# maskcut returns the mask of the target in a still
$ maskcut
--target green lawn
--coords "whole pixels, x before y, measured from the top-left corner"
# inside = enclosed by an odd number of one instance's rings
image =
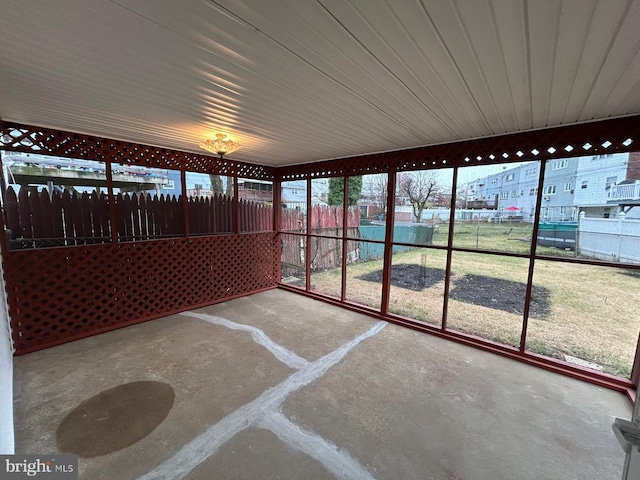
[[[527,350],[562,359],[569,355],[597,364],[607,373],[625,377],[630,377],[640,325],[640,298],[636,293],[640,288],[640,277],[623,269],[537,260],[534,272],[534,285],[544,290],[548,296],[548,311],[543,317],[529,316]],[[496,308],[506,301],[523,303],[523,297],[508,299],[488,286],[482,302],[490,306],[449,299],[447,327],[513,346],[519,346],[522,315]],[[495,279],[525,284],[528,271],[528,259],[464,252],[452,252],[452,287],[466,275],[482,276],[489,286]],[[444,282],[439,282],[417,292],[397,285],[391,286],[390,309],[394,313],[439,326],[442,317]],[[529,248],[526,240],[528,225],[504,225],[480,224],[479,248],[527,253]],[[347,273],[347,300],[379,309],[381,288],[379,283],[358,279],[362,275],[382,269],[382,260],[350,264]],[[413,264],[444,271],[446,263],[446,251],[424,248],[393,255],[393,265]],[[312,273],[312,283],[314,290],[340,297],[341,274],[339,269]],[[474,226],[463,225],[454,232],[454,247],[475,248]],[[570,252],[541,247],[537,252],[549,255],[574,255]],[[446,235],[446,229],[440,228],[435,235]]]

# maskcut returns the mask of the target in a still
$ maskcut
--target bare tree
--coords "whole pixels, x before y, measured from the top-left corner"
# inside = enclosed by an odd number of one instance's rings
[[[233,197],[234,193],[234,183],[236,180],[234,177],[228,176],[226,178],[226,186],[225,193],[227,197]]]
[[[211,174],[209,176],[211,184],[211,190],[213,194],[220,194],[224,193],[222,180],[220,176]]]
[[[436,178],[433,172],[423,171],[417,171],[415,172],[405,173],[399,176],[398,186],[400,193],[410,201],[412,208],[415,220],[418,224],[422,222],[422,213],[427,206],[430,199],[434,198],[438,190]]]
[[[378,212],[383,213],[386,219],[388,192],[388,175],[386,174],[365,175],[364,180],[365,184],[363,187],[366,196],[370,198],[372,202],[375,206]]]
[[[230,197],[233,196],[233,187],[234,177],[226,177],[226,181],[225,183],[220,175],[209,174],[211,185],[211,190],[213,194],[225,194]],[[224,185],[226,182],[226,187]]]
[[[455,208],[467,208],[467,199],[468,183],[457,184],[456,196],[455,201]]]

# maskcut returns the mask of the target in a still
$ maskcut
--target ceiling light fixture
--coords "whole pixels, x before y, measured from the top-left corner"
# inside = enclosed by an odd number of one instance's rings
[[[206,139],[200,142],[199,146],[207,150],[220,156],[221,160],[225,154],[231,153],[241,148],[240,144],[231,140],[224,140],[227,134],[222,134],[218,133],[215,140],[211,139]]]

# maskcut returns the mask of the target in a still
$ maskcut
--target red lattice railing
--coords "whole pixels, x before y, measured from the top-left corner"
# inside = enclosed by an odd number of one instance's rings
[[[16,351],[21,354],[131,324],[276,286],[278,252],[273,233],[250,234],[201,237],[49,249],[36,249],[10,252],[4,256],[10,314]]]
[[[197,154],[109,139],[40,127],[0,121],[0,128],[3,132],[0,136],[0,149],[10,151],[48,155],[70,158],[93,160],[158,168],[178,170],[269,180],[274,179],[274,169],[270,167]]]

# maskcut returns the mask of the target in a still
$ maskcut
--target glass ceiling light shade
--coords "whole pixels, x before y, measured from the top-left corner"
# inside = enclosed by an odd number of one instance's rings
[[[226,154],[233,152],[241,148],[240,144],[231,140],[224,140],[227,135],[218,133],[215,140],[211,139],[206,139],[200,142],[199,146],[209,151],[218,155],[222,158]]]

